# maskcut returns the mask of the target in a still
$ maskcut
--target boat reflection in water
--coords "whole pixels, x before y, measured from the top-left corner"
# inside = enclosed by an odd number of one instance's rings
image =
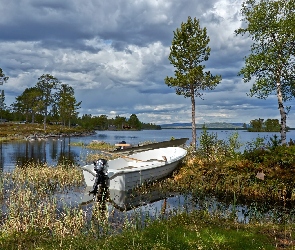
[[[107,202],[115,208],[121,211],[121,212],[130,210],[150,204],[157,201],[164,200],[169,196],[170,197],[173,195],[171,194],[164,193],[158,190],[146,191],[141,191],[137,190],[131,191],[124,191],[120,190],[110,189],[106,186],[99,189],[98,195],[89,194],[90,188],[86,188],[81,201],[81,205],[85,205],[89,204],[93,202],[103,203]]]
[[[179,202],[179,196],[174,197],[158,190],[146,191],[135,190],[131,191],[114,190],[106,188],[100,188],[97,195],[89,194],[90,188],[86,188],[82,199],[80,205],[86,213],[87,221],[97,222],[100,226],[102,221],[116,231],[120,231],[126,224],[127,220],[129,225],[133,223],[140,227],[144,227],[147,220],[145,219],[155,219],[161,217],[167,217],[176,206],[180,204],[184,204],[183,201]]]

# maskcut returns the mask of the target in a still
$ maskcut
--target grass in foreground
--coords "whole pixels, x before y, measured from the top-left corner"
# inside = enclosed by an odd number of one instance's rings
[[[81,234],[74,236],[68,236],[64,238],[55,237],[51,235],[45,230],[38,233],[34,232],[30,233],[16,234],[14,236],[7,238],[3,235],[0,237],[0,249],[138,249],[235,249],[273,249],[284,241],[284,239],[276,239],[272,236],[275,229],[269,230],[272,225],[241,225],[232,220],[214,217],[205,211],[196,211],[190,214],[181,214],[173,217],[167,220],[158,220],[151,223],[146,228],[138,230],[134,228],[126,229],[122,234],[109,236],[104,236],[100,238],[92,234]]]

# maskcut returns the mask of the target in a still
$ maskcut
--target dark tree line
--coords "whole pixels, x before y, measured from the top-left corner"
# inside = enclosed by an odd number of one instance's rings
[[[104,130],[132,130],[153,129],[161,129],[160,125],[156,125],[151,123],[145,123],[141,122],[135,114],[133,114],[128,118],[120,116],[116,116],[115,118],[109,118],[105,115],[95,116],[90,115],[92,114],[86,114],[76,120],[76,123],[84,127],[89,129]]]

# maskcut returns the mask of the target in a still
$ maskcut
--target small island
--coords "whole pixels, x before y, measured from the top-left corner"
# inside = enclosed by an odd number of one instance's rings
[[[251,120],[249,125],[248,126],[245,124],[242,126],[245,128],[250,132],[280,132],[281,127],[278,119],[268,119],[264,121],[264,119],[258,118],[259,119]],[[287,127],[286,131],[290,130],[289,129],[289,127]]]

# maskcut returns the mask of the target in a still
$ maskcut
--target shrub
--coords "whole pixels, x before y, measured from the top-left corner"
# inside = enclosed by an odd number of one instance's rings
[[[196,152],[198,156],[204,159],[209,163],[210,162],[214,162],[223,160],[226,158],[235,158],[240,154],[239,150],[242,145],[239,141],[238,138],[238,133],[234,133],[229,137],[228,141],[218,139],[217,133],[211,133],[210,135],[204,127],[200,137],[199,147],[197,148],[197,152]]]
[[[264,143],[264,138],[257,138],[256,141],[249,143],[247,149],[244,151],[243,158],[252,161],[253,163],[257,163],[261,164],[265,167],[271,168],[275,167],[284,168],[295,168],[295,145],[280,145],[280,139],[279,141],[276,135],[268,141],[270,142]]]

